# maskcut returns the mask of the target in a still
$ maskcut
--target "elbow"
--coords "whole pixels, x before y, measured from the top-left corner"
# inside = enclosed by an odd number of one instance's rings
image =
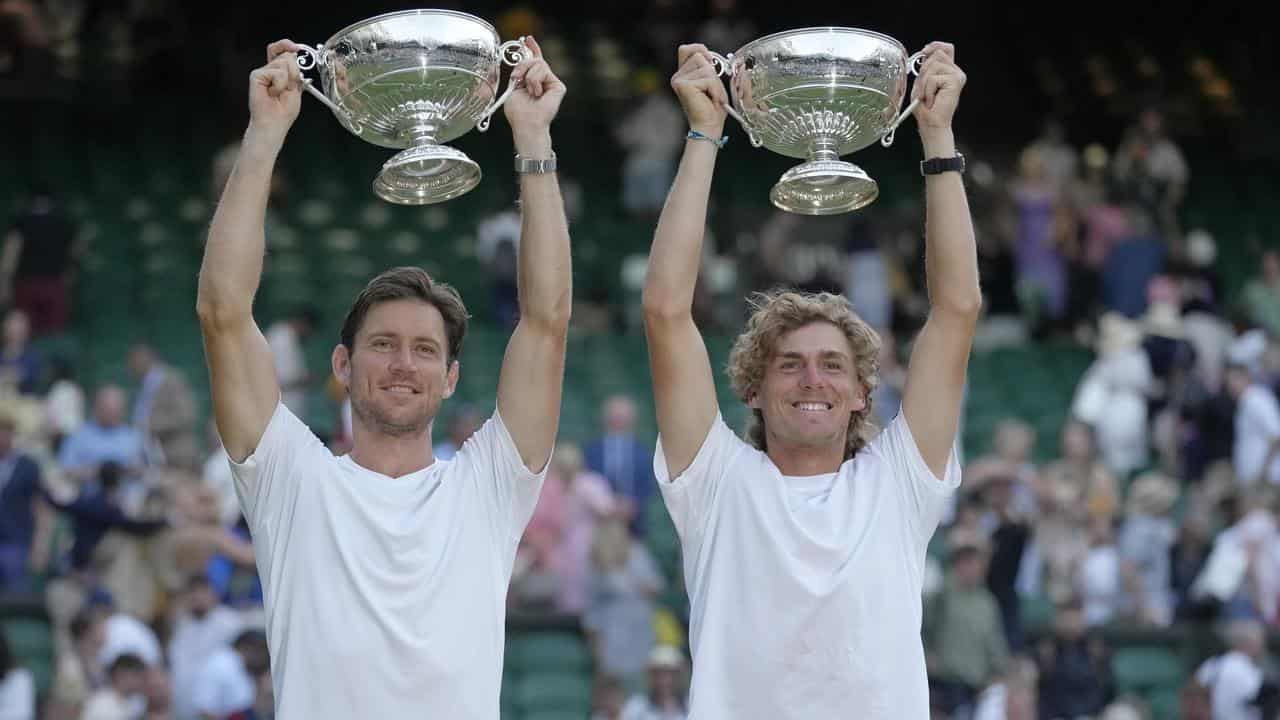
[[[650,325],[666,323],[690,316],[691,312],[690,303],[681,301],[677,294],[651,287],[646,286],[642,294],[642,311],[645,324]]]
[[[527,310],[522,308],[520,318],[522,322],[534,326],[547,335],[562,338],[567,337],[571,320],[572,306],[571,292],[567,291],[544,303],[536,303]]]
[[[202,292],[196,301],[196,314],[202,329],[208,332],[215,332],[242,324],[246,318],[251,317],[251,307],[247,306],[242,303],[228,302],[212,299]]]
[[[973,287],[972,291],[946,294],[936,300],[933,304],[933,310],[976,324],[982,314],[983,306],[983,298],[979,289]]]

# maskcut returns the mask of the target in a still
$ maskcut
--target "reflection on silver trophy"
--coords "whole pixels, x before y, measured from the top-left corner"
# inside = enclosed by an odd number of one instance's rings
[[[720,73],[730,77],[731,115],[744,127],[753,146],[764,147],[785,156],[807,160],[786,172],[769,193],[773,204],[782,210],[809,215],[831,215],[859,209],[876,200],[878,184],[856,165],[839,159],[879,141],[886,147],[892,143],[895,129],[914,110],[915,102],[899,113],[907,92],[908,73],[918,74],[922,53],[909,56],[901,42],[882,34],[853,28],[823,27],[783,31],[753,41],[727,56],[714,56]]]
[[[297,60],[301,69],[318,69],[323,93],[306,80],[304,87],[331,109],[344,127],[365,141],[382,147],[404,149],[385,163],[373,183],[374,194],[391,203],[421,205],[451,200],[473,189],[481,181],[481,168],[463,152],[444,144],[476,128],[482,132],[514,88],[509,84],[502,96],[497,96],[502,63],[515,67],[529,53],[521,41],[502,42],[492,24],[462,12],[421,9],[384,14],[350,25],[317,47],[304,46]]]

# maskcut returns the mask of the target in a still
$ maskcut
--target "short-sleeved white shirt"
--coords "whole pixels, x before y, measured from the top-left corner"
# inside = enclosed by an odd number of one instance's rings
[[[654,466],[660,489],[682,542],[685,578],[691,601],[691,720],[810,720],[814,718],[925,719],[929,714],[927,677],[921,636],[922,590],[927,545],[961,476],[954,445],[943,479],[939,481],[922,458],[902,414],[835,474],[816,478],[784,478],[768,456],[741,440],[718,416],[690,467],[671,481],[659,437]]]
[[[533,474],[525,466],[509,432],[496,412],[463,446],[451,461],[437,461],[419,472],[392,478],[361,467],[347,456],[334,456],[287,407],[279,403],[256,449],[243,463],[232,463],[238,495],[252,534],[255,557],[263,585],[277,717],[281,720],[436,718],[493,720],[497,718],[504,649],[505,598],[519,538],[530,518],[547,468]]]

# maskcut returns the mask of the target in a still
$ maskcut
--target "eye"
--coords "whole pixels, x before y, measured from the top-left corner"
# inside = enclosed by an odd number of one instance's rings
[[[383,338],[377,338],[372,343],[372,347],[379,350],[388,349],[391,347],[391,343],[389,339]]]
[[[825,367],[830,370],[838,371],[843,369],[843,363],[837,360],[830,360],[825,363]]]
[[[417,348],[417,352],[421,353],[421,354],[434,357],[436,354],[436,349],[434,345],[426,344],[420,344]]]
[[[779,366],[781,370],[793,370],[799,367],[799,362],[793,359],[789,359],[781,362]]]

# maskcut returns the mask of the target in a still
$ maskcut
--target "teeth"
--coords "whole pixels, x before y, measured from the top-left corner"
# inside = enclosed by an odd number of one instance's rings
[[[392,386],[387,389],[392,392],[403,393],[411,393],[415,391],[412,388],[404,386]]]
[[[796,406],[800,409],[806,411],[821,411],[828,410],[829,406],[824,403],[797,403]]]

